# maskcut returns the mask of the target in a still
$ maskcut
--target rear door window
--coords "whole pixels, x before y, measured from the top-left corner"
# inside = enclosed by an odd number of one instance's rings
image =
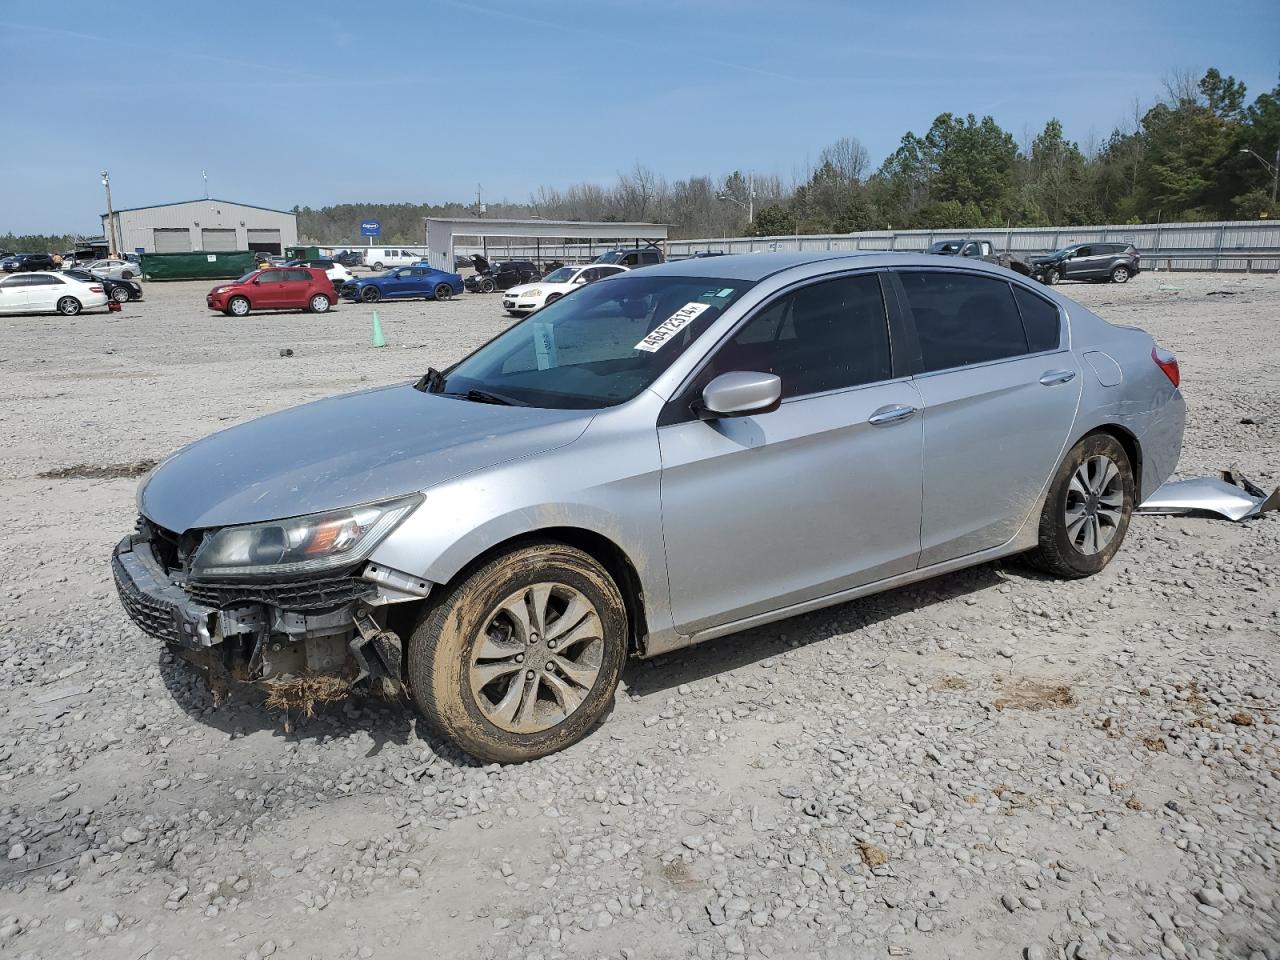
[[[1002,280],[957,272],[904,271],[899,274],[915,326],[925,372],[950,369],[1023,355],[1029,351],[1021,317],[1008,283]]]

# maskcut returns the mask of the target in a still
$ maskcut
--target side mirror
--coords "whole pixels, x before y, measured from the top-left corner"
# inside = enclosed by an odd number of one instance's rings
[[[260,279],[256,278],[251,281],[252,285],[260,285]]]
[[[740,371],[723,373],[711,381],[704,389],[700,398],[694,402],[694,411],[700,419],[708,420],[726,417],[738,417],[767,413],[779,408],[781,397],[781,379],[774,374]]]

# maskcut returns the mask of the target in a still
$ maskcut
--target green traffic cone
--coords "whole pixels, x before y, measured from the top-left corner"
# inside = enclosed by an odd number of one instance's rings
[[[377,311],[374,311],[372,317],[372,346],[375,348],[386,347],[386,341],[381,326]]]

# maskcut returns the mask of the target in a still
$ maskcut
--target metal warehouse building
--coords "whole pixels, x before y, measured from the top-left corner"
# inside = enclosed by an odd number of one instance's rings
[[[280,254],[283,248],[297,244],[297,222],[294,213],[215,199],[200,199],[191,201],[114,210],[110,221],[105,213],[101,218],[105,237],[113,230],[119,249],[124,252],[170,253],[174,252],[251,250],[257,252]]]

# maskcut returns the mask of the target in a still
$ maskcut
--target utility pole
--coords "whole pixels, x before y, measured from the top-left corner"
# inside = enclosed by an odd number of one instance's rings
[[[483,217],[485,211],[481,199],[481,184],[477,183],[476,204],[476,217]]]
[[[107,238],[109,257],[116,258],[118,251],[115,222],[113,212],[109,174],[105,169],[101,174],[102,182],[105,189],[107,208]]]
[[[1278,143],[1273,163],[1269,163],[1266,159],[1251,149],[1243,147],[1239,152],[1252,154],[1268,171],[1272,176],[1271,203],[1273,207],[1276,205],[1278,192],[1280,192],[1280,143]]]
[[[207,200],[210,198],[209,195],[207,171],[202,170],[202,176],[204,183],[205,199]]]

